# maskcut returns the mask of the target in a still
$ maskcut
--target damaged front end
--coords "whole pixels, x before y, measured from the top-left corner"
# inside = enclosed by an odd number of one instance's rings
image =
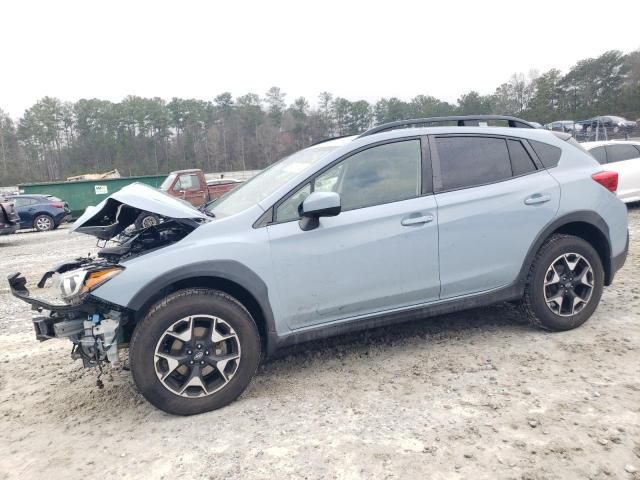
[[[36,337],[40,341],[56,338],[67,338],[73,343],[72,359],[82,359],[84,367],[93,367],[103,362],[118,363],[118,347],[127,345],[127,326],[132,316],[126,309],[101,301],[91,295],[91,291],[118,274],[123,268],[98,259],[83,258],[60,265],[44,274],[37,287],[47,291],[52,299],[33,297],[27,287],[27,279],[18,272],[8,276],[9,285],[13,295],[31,305],[33,312],[32,319]],[[47,284],[53,276],[56,280],[53,288],[47,288]],[[50,295],[57,289],[57,294]]]
[[[98,237],[102,247],[96,256],[83,257],[57,266],[46,272],[33,289],[21,273],[13,273],[7,277],[13,295],[31,305],[36,338],[41,341],[53,338],[67,338],[73,343],[72,358],[82,360],[85,367],[101,366],[102,362],[119,363],[118,350],[127,346],[134,328],[134,313],[125,307],[106,302],[92,295],[93,291],[115,277],[127,267],[123,264],[128,260],[178,242],[200,225],[208,221],[208,217],[194,208],[145,185],[132,184],[115,193],[95,207],[90,207],[74,224],[70,230]],[[137,230],[132,227],[137,216],[144,211],[153,212],[162,218],[161,223]],[[31,295],[37,288],[38,296]]]

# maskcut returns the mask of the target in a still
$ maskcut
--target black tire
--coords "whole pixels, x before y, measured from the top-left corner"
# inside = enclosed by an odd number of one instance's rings
[[[589,319],[597,307],[602,294],[604,282],[604,271],[600,257],[594,248],[586,241],[578,237],[561,234],[556,234],[551,237],[542,245],[533,262],[527,280],[522,305],[524,311],[530,323],[535,326],[552,331],[565,331],[578,327]],[[558,288],[545,286],[545,280],[552,278],[554,273],[550,270],[555,260],[566,254],[578,254],[588,261],[592,271],[591,280],[592,285],[588,299],[584,305],[579,304],[582,308],[574,314],[565,310],[562,315],[551,309],[563,310],[563,306],[571,309],[571,299],[549,304],[546,302],[552,298],[545,299],[545,291],[549,292],[548,288]],[[580,283],[572,280],[568,285],[575,285]],[[555,295],[549,293],[549,298]]]
[[[36,216],[33,222],[33,228],[40,232],[53,230],[55,225],[54,219],[50,215],[44,214]]]
[[[136,230],[140,230],[144,228],[148,228],[149,226],[156,225],[160,222],[160,218],[158,215],[148,212],[142,212],[136,219],[134,225]]]
[[[146,399],[156,407],[168,413],[179,415],[190,415],[202,413],[223,407],[232,402],[246,389],[257,369],[261,358],[261,345],[259,333],[255,323],[247,309],[234,298],[220,291],[201,288],[193,288],[174,292],[153,306],[145,317],[137,324],[131,340],[129,356],[132,375],[139,390]],[[204,314],[214,316],[224,320],[235,332],[242,352],[234,374],[221,389],[202,397],[187,398],[173,392],[161,382],[156,373],[156,347],[167,331],[175,322],[185,317]]]

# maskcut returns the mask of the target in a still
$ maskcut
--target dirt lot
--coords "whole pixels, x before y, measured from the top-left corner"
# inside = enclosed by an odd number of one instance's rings
[[[152,408],[136,391],[128,371],[111,369],[105,379],[105,389],[97,390],[95,373],[70,360],[70,342],[52,340],[41,344],[34,340],[28,308],[11,297],[3,279],[0,285],[0,479],[57,478],[297,478],[640,478],[640,223],[640,208],[630,210],[632,244],[627,264],[612,287],[606,289],[599,309],[589,322],[575,331],[552,335],[526,326],[512,305],[501,305],[307,345],[262,366],[249,388],[239,400],[225,409],[195,417],[172,417]],[[91,238],[62,231],[41,234],[29,232],[0,238],[2,280],[9,271],[20,271],[34,278],[48,266],[95,249]]]

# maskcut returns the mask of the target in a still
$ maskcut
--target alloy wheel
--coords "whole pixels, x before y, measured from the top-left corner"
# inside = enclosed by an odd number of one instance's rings
[[[163,386],[176,395],[192,398],[208,396],[220,390],[231,380],[238,369],[241,358],[241,350],[238,336],[232,327],[221,318],[202,314],[183,318],[172,324],[161,336],[156,346],[154,357],[154,363],[156,374]]]
[[[585,308],[589,301],[594,289],[594,272],[592,266],[585,257],[577,253],[567,253],[558,257],[552,262],[545,275],[544,282],[544,295],[547,306],[553,313],[560,316],[569,317],[577,314]]]
[[[41,216],[36,219],[36,229],[40,231],[43,231],[50,230],[52,226],[52,221],[49,217],[45,216]]]
[[[157,220],[154,216],[149,215],[143,218],[142,223],[143,228],[147,228],[152,226],[157,225],[158,221]]]

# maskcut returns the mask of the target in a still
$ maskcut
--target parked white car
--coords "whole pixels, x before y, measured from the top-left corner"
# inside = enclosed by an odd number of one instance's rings
[[[640,201],[640,142],[634,141],[613,141],[586,142],[582,144],[598,161],[606,171],[614,171],[619,173],[617,195],[625,203]]]

